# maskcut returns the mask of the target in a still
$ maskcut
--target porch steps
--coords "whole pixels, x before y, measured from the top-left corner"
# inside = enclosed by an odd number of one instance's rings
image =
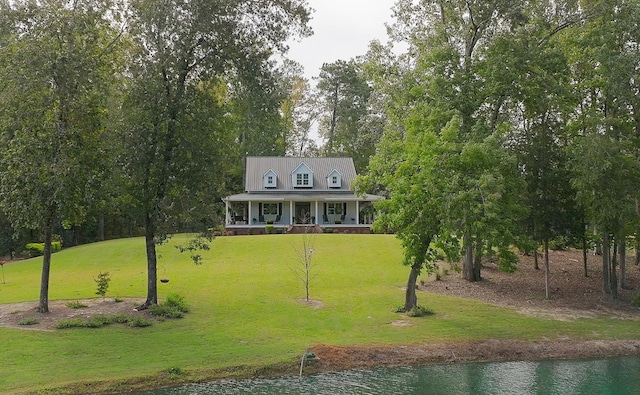
[[[316,233],[323,233],[323,232],[322,228],[318,225],[313,226],[307,225],[290,225],[287,230],[287,233],[292,234]]]

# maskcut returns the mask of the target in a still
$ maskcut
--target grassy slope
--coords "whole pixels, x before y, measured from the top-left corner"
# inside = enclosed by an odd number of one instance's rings
[[[372,344],[407,344],[421,342],[460,341],[494,338],[535,339],[567,336],[587,338],[638,338],[636,322],[601,319],[591,319],[563,322],[527,317],[508,310],[473,301],[432,295],[420,295],[420,304],[431,307],[437,315],[412,320],[412,327],[396,327],[389,323],[403,317],[391,311],[403,301],[403,286],[409,271],[401,265],[401,249],[392,235],[314,235],[313,278],[311,284],[311,297],[323,301],[323,309],[311,309],[296,301],[304,295],[303,284],[292,274],[289,264],[298,265],[294,248],[301,245],[301,235],[278,235],[216,238],[210,251],[204,253],[204,264],[196,267],[187,255],[179,253],[171,244],[160,248],[159,277],[171,278],[169,284],[159,284],[160,298],[174,291],[185,296],[193,309],[185,319],[160,323],[148,328],[130,328],[115,326],[99,329],[60,330],[47,332],[0,328],[2,371],[0,375],[0,392],[14,392],[20,389],[50,387],[78,381],[110,380],[151,375],[173,367],[189,370],[247,365],[263,365],[294,360],[310,345],[320,343],[339,345]],[[112,279],[107,296],[145,297],[146,284],[144,240],[137,238],[99,243],[65,250],[53,255],[50,300],[95,297],[94,279],[99,271],[109,271]],[[6,284],[0,284],[0,303],[38,300],[41,258],[5,265]]]

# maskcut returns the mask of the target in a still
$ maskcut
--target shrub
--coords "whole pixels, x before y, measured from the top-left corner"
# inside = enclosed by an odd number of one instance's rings
[[[414,308],[407,312],[407,316],[412,317],[418,317],[429,316],[434,314],[433,310],[427,307],[419,306],[415,306]]]
[[[131,319],[133,318],[125,314],[116,314],[111,317],[111,321],[114,323],[122,324],[126,324],[130,322]]]
[[[567,237],[565,236],[561,236],[554,239],[550,240],[549,241],[549,249],[550,249],[554,251],[563,251],[568,249],[569,247],[569,241]]]
[[[408,317],[420,317],[432,315],[434,314],[433,310],[427,307],[420,306],[416,306],[412,309],[410,311],[406,311],[403,306],[401,306],[396,309],[395,310],[396,313],[406,313]]]
[[[66,306],[73,309],[77,309],[89,307],[87,305],[82,303],[83,302],[75,301],[71,301],[66,303]]]
[[[116,303],[120,303],[124,301],[124,299],[120,297],[116,296],[114,299],[115,304]]]
[[[324,233],[333,233],[334,231],[333,229],[329,228],[325,228],[324,231]]]
[[[44,244],[42,243],[29,243],[26,245],[26,249],[31,257],[42,256],[44,252]]]
[[[172,367],[168,369],[165,372],[166,375],[175,377],[176,376],[180,376],[184,374],[184,372],[182,368],[178,367]]]
[[[19,325],[34,325],[39,323],[39,321],[37,318],[33,317],[23,317],[25,318],[21,318],[18,322]]]
[[[94,281],[96,282],[97,286],[96,295],[100,296],[104,299],[108,289],[111,279],[109,275],[109,272],[99,272],[98,276]]]
[[[44,252],[44,243],[26,243],[26,249],[31,257],[43,256]],[[53,241],[51,247],[53,253],[60,251],[62,247],[61,241]]]
[[[166,301],[156,305],[152,305],[149,310],[151,314],[159,317],[170,318],[183,318],[185,314],[189,311],[189,307],[185,300],[181,295],[175,294],[168,294]]]
[[[152,322],[142,317],[138,316],[133,316],[128,322],[129,326],[134,327],[147,327],[152,325]]]
[[[78,318],[73,318],[69,319],[64,319],[57,322],[54,327],[57,329],[80,328],[87,327],[86,321],[82,319]]]
[[[274,231],[274,226],[272,225],[266,225],[265,228],[265,232],[268,234],[272,234]]]
[[[167,300],[163,303],[165,304],[176,308],[184,313],[190,312],[189,311],[189,307],[184,297],[178,294],[172,293],[167,296]]]
[[[113,322],[111,317],[104,315],[98,315],[93,317],[92,317],[86,321],[86,327],[93,328],[99,328],[103,326],[111,324]]]

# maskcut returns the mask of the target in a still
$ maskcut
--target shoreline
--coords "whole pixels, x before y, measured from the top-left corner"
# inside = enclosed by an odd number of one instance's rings
[[[308,351],[315,354],[318,358],[307,360],[302,374],[306,376],[326,372],[386,367],[489,362],[529,361],[573,359],[595,359],[634,355],[640,355],[640,340],[592,340],[561,338],[556,340],[547,339],[530,341],[506,339],[493,339],[460,343],[454,342],[405,345],[347,346],[335,346],[320,344],[310,347]],[[176,375],[167,372],[163,372],[153,376],[109,381],[77,383],[62,387],[40,389],[21,393],[26,394],[54,393],[59,394],[90,394],[99,395],[149,391],[150,390],[175,387],[188,384],[228,379],[238,380],[287,376],[298,376],[300,367],[300,359],[266,366],[241,366],[222,369],[189,371]]]

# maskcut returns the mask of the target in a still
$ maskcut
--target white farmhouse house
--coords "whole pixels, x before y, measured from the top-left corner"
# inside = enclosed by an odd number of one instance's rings
[[[311,226],[318,232],[328,227],[335,231],[369,232],[374,213],[372,202],[384,198],[376,195],[357,196],[351,188],[351,184],[357,175],[352,158],[254,157],[247,157],[245,168],[245,192],[224,198],[226,209],[226,230],[236,234],[263,233],[268,225],[270,229],[292,231]]]

